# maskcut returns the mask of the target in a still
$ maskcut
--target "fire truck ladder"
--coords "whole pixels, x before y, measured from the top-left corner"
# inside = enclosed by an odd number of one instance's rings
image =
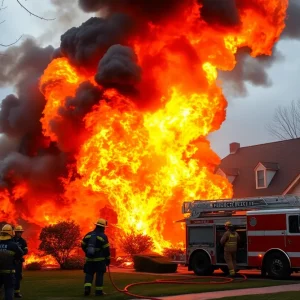
[[[300,197],[292,195],[286,195],[282,196],[259,197],[247,198],[228,199],[212,200],[195,200],[191,202],[184,202],[182,206],[182,213],[185,214],[189,213],[191,218],[196,218],[202,215],[210,213],[225,213],[232,214],[238,211],[243,211],[263,209],[281,209],[296,208],[300,208]]]

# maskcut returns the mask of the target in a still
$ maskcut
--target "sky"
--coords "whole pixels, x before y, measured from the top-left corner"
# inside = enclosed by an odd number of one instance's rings
[[[252,145],[275,141],[276,139],[266,130],[266,125],[271,122],[276,108],[280,105],[288,105],[291,101],[300,99],[299,95],[300,87],[299,83],[300,63],[300,42],[295,40],[288,40],[286,39],[278,41],[277,48],[284,57],[274,63],[267,69],[267,73],[273,85],[266,87],[259,87],[246,83],[248,92],[246,97],[238,97],[232,94],[230,90],[225,87],[224,92],[228,102],[227,117],[222,125],[221,129],[213,133],[209,137],[213,149],[221,158],[229,154],[229,145],[232,141],[240,143],[242,147]],[[34,0],[22,1],[33,13],[46,18],[56,18],[58,21],[64,19],[64,22],[50,21],[41,20],[30,15],[20,7],[16,1],[12,0],[6,0],[7,9],[0,11],[0,21],[5,20],[0,26],[0,43],[5,44],[12,43],[22,35],[22,41],[28,36],[32,36],[38,40],[41,45],[45,46],[50,44],[55,47],[59,47],[60,35],[73,26],[78,26],[83,22],[91,17],[91,14],[83,13],[77,6],[77,0],[62,0],[65,4],[65,8],[57,9],[53,3],[57,3],[61,0]],[[11,87],[0,88],[0,100],[13,91]]]

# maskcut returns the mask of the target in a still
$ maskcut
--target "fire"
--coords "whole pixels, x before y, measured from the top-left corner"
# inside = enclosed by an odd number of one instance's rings
[[[24,219],[40,226],[53,223],[69,217],[81,224],[83,230],[89,230],[99,215],[99,210],[108,204],[112,206],[118,217],[117,226],[123,233],[134,231],[153,237],[156,251],[162,252],[163,248],[182,242],[184,232],[180,226],[174,225],[174,221],[181,217],[181,203],[195,199],[215,199],[232,197],[232,186],[226,179],[213,173],[220,159],[213,151],[207,138],[210,133],[219,129],[226,117],[227,102],[218,79],[218,70],[232,71],[236,64],[235,53],[242,47],[250,47],[252,57],[260,55],[271,55],[273,46],[283,30],[288,0],[250,0],[246,6],[244,1],[237,1],[240,23],[229,27],[219,24],[208,24],[199,13],[200,5],[196,1],[190,0],[184,9],[180,10],[162,24],[149,22],[143,34],[136,33],[129,37],[127,42],[137,56],[137,63],[143,69],[142,80],[134,85],[139,92],[138,96],[123,92],[115,88],[102,86],[96,83],[94,70],[88,70],[74,65],[65,57],[53,59],[40,79],[40,90],[44,94],[46,102],[41,121],[44,135],[57,143],[61,150],[72,154],[73,161],[69,163],[69,175],[60,179],[64,189],[58,201],[46,197],[44,203],[31,205],[31,215],[23,215]],[[66,109],[67,97],[74,97],[79,85],[87,81],[101,91],[99,100],[77,125],[81,128],[75,132],[61,112],[62,108]],[[12,201],[8,195],[3,194],[1,200],[5,211],[9,209]],[[24,194],[24,188],[18,190],[18,195]],[[74,167],[78,173],[73,177]]]
[[[85,120],[86,128],[91,133],[91,137],[85,142],[78,155],[77,162],[78,170],[82,177],[81,181],[84,187],[89,188],[93,191],[105,193],[113,207],[117,208],[119,224],[126,224],[124,231],[136,230],[154,237],[156,248],[161,250],[159,245],[164,245],[157,226],[162,222],[159,217],[166,213],[171,201],[179,208],[182,199],[193,199],[200,196],[208,198],[231,197],[231,186],[219,177],[211,174],[211,170],[205,165],[200,165],[194,156],[198,149],[192,142],[201,136],[206,136],[213,128],[213,122],[215,115],[215,110],[219,110],[224,104],[221,97],[217,94],[211,99],[205,94],[182,95],[174,89],[170,94],[165,107],[153,113],[141,113],[129,101],[128,108],[125,112],[120,111],[118,104],[114,109],[104,101],[91,113],[87,115]],[[106,116],[112,116],[103,123],[97,122]],[[208,103],[215,103],[211,107]]]
[[[51,256],[40,256],[36,254],[32,254],[25,256],[25,260],[24,264],[25,266],[29,265],[33,263],[40,263],[43,267],[54,266],[58,266],[58,264],[55,259]]]
[[[53,118],[59,118],[59,115],[56,114],[58,110],[64,102],[67,96],[74,96],[78,85],[84,81],[85,77],[78,74],[75,68],[71,66],[65,58],[57,60],[55,64],[50,64],[45,71],[43,76],[47,78],[47,83],[45,86],[41,85],[41,89],[45,96],[49,101],[47,101],[46,106],[44,110],[44,117],[41,119],[43,126],[45,136],[49,136],[53,141],[57,141],[56,135],[51,133],[51,128],[47,121],[49,120],[53,120]],[[48,126],[45,126],[46,122]]]

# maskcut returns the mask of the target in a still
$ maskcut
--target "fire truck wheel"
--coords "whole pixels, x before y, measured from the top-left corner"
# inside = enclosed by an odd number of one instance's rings
[[[276,252],[270,253],[266,258],[266,263],[265,267],[269,277],[276,279],[283,279],[287,278],[291,275],[291,271],[288,259],[287,260],[286,256],[282,253],[278,251]]]
[[[194,253],[192,257],[191,262],[192,269],[196,275],[201,276],[207,276],[212,275],[212,274],[214,271],[214,269],[211,263],[210,259],[206,253],[202,251],[197,251],[199,252]]]

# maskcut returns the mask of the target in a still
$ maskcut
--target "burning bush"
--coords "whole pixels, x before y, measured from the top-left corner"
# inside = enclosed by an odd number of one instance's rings
[[[146,235],[141,234],[137,234],[132,232],[133,233],[127,234],[126,234],[121,240],[120,246],[122,250],[133,258],[134,255],[143,253],[152,249],[153,245],[153,241],[152,238]]]
[[[26,265],[26,270],[34,271],[39,270],[41,270],[43,267],[44,263],[42,262],[33,262]]]
[[[40,234],[39,238],[41,241],[39,248],[39,250],[43,251],[46,255],[50,255],[56,259],[56,260],[62,269],[65,265],[70,256],[72,250],[79,246],[80,230],[80,226],[76,225],[74,221],[64,221],[58,223],[54,225],[50,225],[43,228]]]
[[[84,264],[85,262],[85,260],[83,256],[76,255],[75,257],[75,255],[66,259],[66,260],[63,266],[63,269],[68,270],[78,270],[83,269]]]

